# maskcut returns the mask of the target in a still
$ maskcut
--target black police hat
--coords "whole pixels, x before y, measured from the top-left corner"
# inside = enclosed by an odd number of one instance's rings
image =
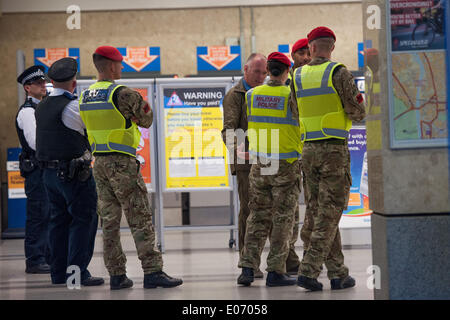
[[[77,61],[72,58],[67,57],[56,61],[51,65],[48,71],[48,75],[51,80],[58,82],[63,82],[67,81],[71,79],[76,75],[77,71]]]
[[[20,74],[18,78],[17,77],[17,82],[22,84],[23,85],[24,85],[30,82],[41,79],[45,80],[45,68],[39,65],[35,65],[28,68]]]

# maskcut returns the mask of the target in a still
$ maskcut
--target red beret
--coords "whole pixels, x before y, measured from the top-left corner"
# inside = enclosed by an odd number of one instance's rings
[[[296,42],[295,43],[292,48],[291,55],[292,55],[297,51],[304,48],[308,48],[308,39],[306,38],[302,38],[304,39],[301,39]]]
[[[277,61],[286,65],[289,67],[291,66],[291,62],[288,57],[284,54],[279,52],[272,52],[268,57],[268,61]]]
[[[102,56],[112,60],[115,61],[122,61],[123,59],[122,55],[121,54],[117,48],[110,46],[101,46],[96,49],[95,53]]]
[[[333,31],[330,29],[326,27],[321,26],[314,29],[307,35],[308,41],[310,42],[316,39],[321,38],[333,38],[336,42],[336,37]]]

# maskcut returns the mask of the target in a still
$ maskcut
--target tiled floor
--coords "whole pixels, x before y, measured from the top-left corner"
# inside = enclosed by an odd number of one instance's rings
[[[23,240],[0,240],[0,299],[65,299],[99,299],[103,300],[114,299],[125,300],[129,299],[196,300],[248,300],[271,299],[278,300],[341,299],[373,299],[373,291],[367,288],[366,282],[369,276],[366,271],[372,263],[371,248],[344,249],[346,265],[357,282],[357,287],[340,291],[331,291],[329,283],[324,271],[319,279],[325,285],[322,292],[307,292],[298,286],[271,288],[265,287],[265,280],[257,280],[249,287],[237,287],[236,280],[241,270],[237,268],[238,258],[237,250],[228,248],[229,231],[168,231],[165,235],[164,269],[170,275],[183,278],[184,285],[170,289],[142,289],[143,276],[129,229],[123,229],[122,234],[122,244],[128,259],[127,266],[128,275],[134,282],[134,288],[116,291],[109,291],[109,278],[103,263],[101,231],[97,235],[95,252],[89,268],[92,275],[105,277],[105,285],[97,287],[83,287],[79,290],[70,290],[65,287],[51,285],[49,275],[29,275],[24,272]],[[266,246],[262,259],[264,268],[268,250]],[[298,255],[302,253],[302,248],[298,246]]]

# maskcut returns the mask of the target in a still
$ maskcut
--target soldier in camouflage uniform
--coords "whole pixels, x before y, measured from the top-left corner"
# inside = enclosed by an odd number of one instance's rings
[[[348,133],[340,138],[327,137],[316,140],[306,140],[303,147],[302,159],[307,199],[307,209],[304,223],[301,232],[301,238],[304,243],[305,253],[299,269],[298,285],[312,291],[321,290],[323,286],[317,279],[325,262],[332,289],[341,289],[355,286],[355,281],[349,274],[349,270],[344,264],[344,257],[342,252],[341,241],[338,225],[342,214],[348,203],[350,187],[352,183],[350,169],[350,156],[347,143]],[[339,97],[345,117],[349,120],[360,121],[365,117],[365,108],[362,95],[358,90],[351,74],[343,65],[339,65],[333,69],[331,76],[334,91]],[[333,32],[325,27],[319,27],[309,33],[308,37],[312,60],[307,66],[319,66],[325,63],[329,63],[336,38]],[[298,84],[308,85],[310,80],[304,76],[299,68],[291,85],[292,100],[298,104],[300,97],[308,95]],[[299,110],[303,108],[301,101],[298,106]],[[307,121],[302,117],[300,111],[300,120]],[[308,138],[308,128],[306,128],[306,135]],[[318,110],[322,105],[317,105]]]
[[[118,152],[95,152],[94,177],[96,182],[98,197],[98,213],[102,221],[105,265],[111,277],[110,285],[112,290],[131,287],[133,283],[126,275],[126,258],[120,243],[120,224],[123,210],[134,239],[137,251],[144,273],[144,288],[173,287],[182,284],[182,280],[170,277],[162,271],[163,263],[160,251],[156,248],[154,228],[152,224],[152,209],[148,200],[146,186],[139,170],[140,165],[134,156]],[[124,86],[120,86],[112,93],[112,100],[114,105],[123,117],[128,128],[134,123],[141,127],[149,128],[153,120],[153,113],[147,102],[136,91]],[[98,48],[94,54],[94,62],[99,74],[99,82],[109,82],[113,84],[115,79],[120,79],[122,66],[122,56],[115,47],[104,46]],[[94,96],[98,90],[90,90],[83,93],[79,110],[83,110],[84,97]],[[83,118],[84,122],[88,119],[87,129],[90,135],[89,118]],[[107,127],[106,118],[102,123],[103,131]]]
[[[288,255],[300,190],[300,176],[298,162],[301,150],[300,131],[298,120],[293,120],[288,101],[290,90],[284,85],[288,75],[290,61],[283,53],[275,52],[268,56],[268,67],[270,79],[267,85],[259,86],[248,91],[246,97],[249,116],[249,128],[256,133],[250,136],[250,153],[259,160],[252,165],[249,177],[250,187],[250,199],[249,204],[250,214],[247,220],[244,248],[239,263],[242,273],[238,279],[237,283],[247,286],[253,282],[254,272],[259,266],[261,254],[264,244],[261,239],[265,240],[270,235],[270,248],[267,260],[267,269],[268,273],[266,281],[267,287],[296,285],[296,279],[290,278],[286,273],[286,262]],[[270,141],[270,147],[264,145],[258,136],[269,130],[270,132],[266,139]],[[279,139],[274,147],[272,132],[276,129]]]
[[[248,160],[239,159],[237,156],[237,143],[236,139],[227,142],[227,133],[238,133],[235,131],[241,129],[244,133],[248,129],[246,105],[245,100],[245,93],[250,89],[263,83],[267,74],[266,67],[266,59],[263,55],[255,53],[248,58],[244,69],[244,77],[232,88],[228,92],[224,98],[223,105],[223,110],[224,114],[222,136],[225,143],[230,152],[234,157],[230,166],[232,175],[236,175],[237,179],[240,207],[238,219],[238,239],[240,254],[241,256],[245,237],[246,224],[250,211],[248,207],[249,195],[249,176],[251,165]],[[255,273],[255,277],[262,278],[263,276],[262,272],[258,269]],[[246,137],[244,150],[248,152],[248,140]],[[265,243],[266,239],[260,240]]]

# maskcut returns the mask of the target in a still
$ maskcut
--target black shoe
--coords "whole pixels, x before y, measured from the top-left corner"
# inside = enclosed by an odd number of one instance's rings
[[[299,265],[296,266],[292,268],[288,269],[287,270],[287,274],[290,275],[297,276],[298,274]]]
[[[276,272],[272,271],[268,272],[266,280],[266,286],[272,287],[283,286],[289,286],[294,285],[297,283],[297,279],[289,277],[289,275],[285,274],[280,274]]]
[[[238,277],[237,282],[239,284],[246,286],[250,286],[250,285],[254,280],[254,273],[252,268],[244,267],[243,266],[241,275]]]
[[[133,286],[133,281],[126,276],[126,274],[122,274],[124,275],[111,276],[110,279],[110,289],[113,290],[117,290],[122,289],[129,288]]]
[[[309,278],[305,276],[299,276],[298,278],[297,285],[311,291],[322,291],[323,286],[322,283],[318,282],[317,279]]]
[[[81,281],[81,285],[84,286],[96,286],[103,285],[104,283],[104,279],[100,277],[94,277],[90,276],[92,277],[86,278],[87,279]]]
[[[331,288],[332,290],[336,290],[348,288],[356,286],[355,285],[355,279],[350,276],[349,276],[342,278],[338,279],[334,279],[330,280]]]
[[[180,279],[174,278],[169,276],[164,272],[163,271],[159,271],[144,275],[144,288],[148,289],[149,288],[154,288],[158,287],[169,288],[178,286],[182,284],[184,282]]]
[[[49,265],[45,263],[43,263],[41,264],[29,267],[27,265],[25,272],[31,274],[46,274],[50,273],[51,269]]]

